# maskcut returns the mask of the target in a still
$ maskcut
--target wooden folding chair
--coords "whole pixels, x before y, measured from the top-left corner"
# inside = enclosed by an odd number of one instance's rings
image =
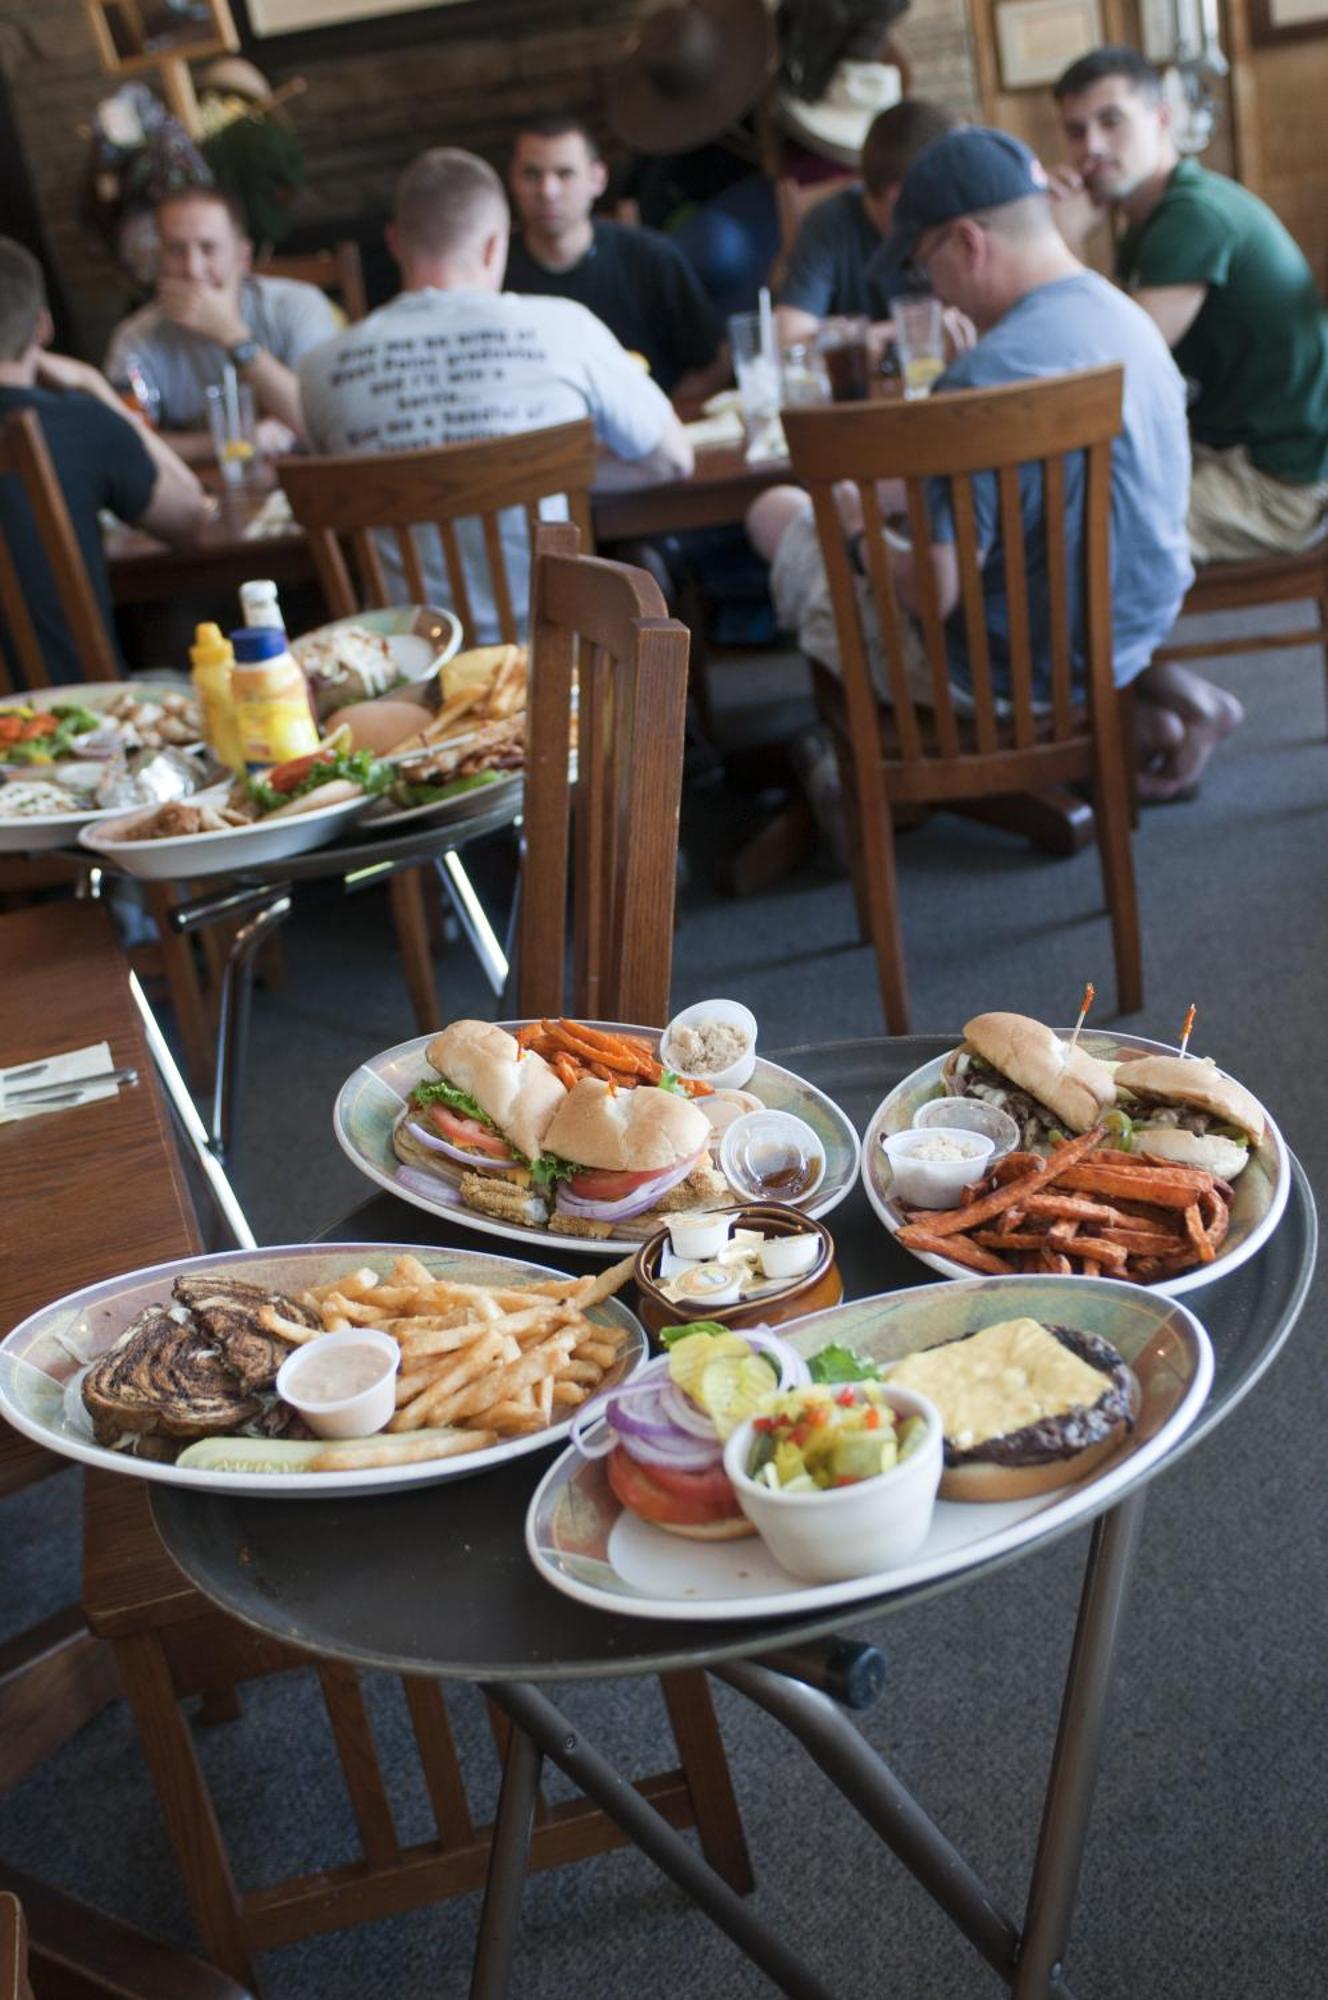
[[[0,426],[0,472],[20,479],[54,580],[86,681],[117,681],[122,671],[105,624],[37,416],[28,410],[13,412]],[[142,971],[163,974],[179,1027],[191,1080],[201,1090],[210,1082],[214,1048],[211,1023],[190,944],[170,931],[166,913],[178,898],[173,884],[148,884],[147,900],[158,927],[159,942]],[[0,532],[0,611],[22,671],[30,688],[49,686],[48,672],[12,554]],[[0,893],[25,894],[76,880],[78,870],[58,857],[9,861],[0,866]],[[0,648],[0,692],[11,692]]]
[[[793,470],[812,495],[833,605],[843,681],[818,665],[817,695],[833,733],[845,801],[859,912],[876,952],[884,1011],[890,1033],[908,1032],[907,991],[897,893],[891,805],[944,805],[1085,782],[1091,786],[1095,826],[1115,950],[1119,1006],[1128,1013],[1142,1005],[1141,952],[1130,834],[1132,790],[1113,669],[1110,581],[1111,444],[1121,425],[1122,369],[1111,367],[984,390],[841,410],[787,409],[784,418]],[[971,713],[955,700],[933,579],[926,484],[937,477],[949,480],[965,640],[972,681]],[[875,482],[903,478],[919,585],[930,703],[918,700],[908,669],[908,633],[889,564]],[[996,477],[1009,625],[1010,686],[993,688],[972,483],[981,474]],[[1043,479],[1051,669],[1050,702],[1035,704],[1020,467],[1038,464]],[[871,616],[877,621],[888,668],[889,707],[883,705],[872,680],[866,631],[833,489],[845,479],[857,487],[863,507]],[[1079,632],[1084,677],[1074,678],[1066,524],[1067,457],[1083,453]]]
[[[583,422],[425,451],[281,460],[278,472],[296,518],[305,530],[331,617],[338,618],[391,602],[377,537],[390,538],[399,553],[410,601],[428,602],[426,547],[440,547],[452,605],[471,639],[473,633],[472,578],[467,575],[457,529],[462,521],[479,520],[491,592],[503,641],[516,642],[524,633],[527,604],[512,592],[501,538],[500,517],[508,509],[521,509],[533,550],[541,501],[564,495],[572,518],[590,542],[589,491],[595,472],[596,449],[592,424]],[[418,1030],[429,1033],[439,1023],[422,867],[399,871],[390,878],[389,891],[401,958]],[[343,543],[348,545],[359,581],[354,581]]]
[[[578,554],[579,532],[570,524],[546,524],[538,531],[532,588],[532,673],[516,991],[521,1014],[558,1014],[565,1010],[569,857],[573,927],[572,1009],[592,1017],[661,1025],[668,1014],[690,634],[671,617],[656,582],[639,569]],[[574,683],[579,683],[576,781],[571,781],[567,753]]]
[[[256,267],[256,275],[290,279],[309,284],[329,294],[342,309],[349,323],[361,321],[368,314],[360,248],[353,239],[344,239],[329,247],[301,253],[265,254]]]
[[[1233,611],[1257,610],[1276,605],[1310,602],[1316,622],[1290,630],[1258,631],[1224,639],[1197,640],[1165,645],[1153,656],[1157,662],[1189,662],[1317,645],[1324,656],[1325,696],[1328,701],[1328,541],[1326,537],[1304,552],[1281,555],[1271,554],[1239,561],[1212,563],[1200,567],[1182,608],[1182,617]]]

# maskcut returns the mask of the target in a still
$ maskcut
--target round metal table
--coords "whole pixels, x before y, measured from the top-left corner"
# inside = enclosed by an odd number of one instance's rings
[[[1020,1996],[1069,1993],[1060,1976],[1100,1748],[1114,1646],[1142,1512],[1146,1473],[1095,1521],[1025,1919],[1018,1928],[826,1693],[827,1639],[1018,1560],[1028,1549],[923,1586],[799,1620],[671,1625],[606,1616],[557,1593],[533,1572],[522,1542],[526,1504],[550,1457],[540,1453],[486,1477],[371,1499],[305,1502],[204,1496],[155,1487],[152,1511],[171,1555],[202,1592],[246,1623],[304,1648],[368,1666],[479,1683],[514,1721],[473,1993],[504,1992],[525,1853],[518,1832],[533,1800],[541,1755],[557,1761],[787,1991],[811,1995],[827,1990],[758,1924],[744,1905],[592,1750],[530,1683],[707,1667],[762,1705],[796,1736]],[[1210,1400],[1179,1449],[1190,1450],[1231,1413],[1274,1359],[1300,1313],[1313,1273],[1318,1225],[1308,1183],[1296,1162],[1285,1219],[1259,1255],[1191,1300],[1214,1340],[1215,1376]],[[910,1037],[787,1051],[778,1058],[838,1100],[862,1132],[880,1100],[908,1073],[952,1045],[939,1037]],[[850,1298],[934,1281],[882,1228],[858,1187],[829,1219]],[[359,1207],[329,1234],[331,1239],[473,1243],[466,1230],[411,1212],[385,1194]],[[568,1268],[596,1269],[569,1246]]]

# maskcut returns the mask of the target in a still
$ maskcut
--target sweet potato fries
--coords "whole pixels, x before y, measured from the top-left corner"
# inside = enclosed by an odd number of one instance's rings
[[[585,1076],[597,1077],[619,1088],[631,1088],[638,1084],[657,1085],[666,1071],[647,1039],[621,1032],[603,1030],[566,1018],[557,1020],[545,1019],[516,1030],[517,1043],[542,1055],[568,1089]],[[710,1095],[712,1086],[698,1080],[679,1079],[680,1087],[690,1096]]]
[[[1148,1284],[1214,1260],[1229,1229],[1232,1188],[1209,1172],[1140,1154],[1127,1154],[1106,1146],[1101,1127],[1058,1146],[1047,1159],[1026,1152],[1007,1155],[985,1178],[967,1189],[960,1207],[944,1211],[910,1209],[898,1240],[908,1247],[990,1273],[1033,1272],[1111,1276]]]

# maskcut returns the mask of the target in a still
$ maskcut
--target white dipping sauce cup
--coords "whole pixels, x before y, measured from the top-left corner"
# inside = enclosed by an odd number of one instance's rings
[[[670,1021],[661,1038],[659,1057],[676,1074],[708,1082],[715,1089],[741,1089],[749,1080],[755,1068],[758,1025],[755,1016],[741,1003],[723,999],[699,1002],[683,1010]],[[744,1038],[745,1046],[741,1054],[728,1066],[714,1071],[699,1071],[674,1058],[671,1044],[675,1030],[682,1026],[695,1026],[704,1021],[717,1021],[737,1029]]]
[[[396,1339],[374,1328],[352,1328],[319,1336],[295,1348],[280,1368],[276,1380],[277,1394],[297,1411],[317,1436],[332,1439],[363,1438],[383,1430],[395,1411],[396,1378],[402,1353]],[[382,1356],[382,1372],[374,1382],[354,1395],[330,1401],[314,1401],[301,1394],[300,1378],[316,1354],[321,1358],[338,1348],[366,1348]]]
[[[891,1196],[913,1206],[943,1210],[956,1206],[965,1187],[980,1179],[986,1170],[995,1146],[992,1138],[958,1127],[931,1126],[882,1135],[881,1143],[892,1170]],[[915,1157],[918,1150],[933,1144],[939,1139],[946,1139],[963,1148],[963,1158],[938,1160]]]

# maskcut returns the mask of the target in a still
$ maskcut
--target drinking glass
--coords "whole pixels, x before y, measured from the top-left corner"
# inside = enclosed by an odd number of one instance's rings
[[[896,298],[892,310],[896,340],[903,376],[905,399],[914,400],[926,397],[937,379],[944,373],[946,364],[941,300],[928,295]]]
[[[161,402],[160,392],[141,356],[133,352],[123,356],[112,385],[123,403],[154,430],[159,426]]]
[[[823,359],[812,343],[797,342],[784,348],[781,357],[782,402],[786,405],[803,406],[824,404],[830,400],[830,389]]]
[[[780,374],[778,356],[763,346],[760,314],[734,315],[729,321],[730,345],[744,418],[749,435],[776,416],[780,405]]]
[[[224,484],[234,486],[243,485],[258,472],[260,464],[258,449],[254,400],[250,387],[237,379],[232,371],[228,371],[228,379],[206,389],[209,422],[218,465]]]
[[[871,371],[869,340],[869,321],[865,315],[847,315],[828,323],[819,340],[818,347],[827,373],[832,401],[837,403],[869,400]]]

